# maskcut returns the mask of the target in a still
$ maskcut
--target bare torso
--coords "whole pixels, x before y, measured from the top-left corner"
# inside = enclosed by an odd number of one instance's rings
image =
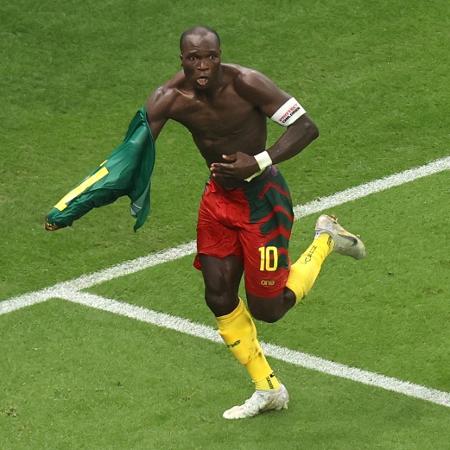
[[[223,64],[223,75],[221,87],[213,92],[199,92],[184,85],[185,78],[183,73],[179,73],[167,83],[167,90],[166,94],[170,99],[171,104],[169,117],[185,126],[191,133],[195,143],[209,167],[212,162],[222,162],[222,155],[227,155],[239,151],[252,155],[262,151],[265,147],[267,133],[266,118],[263,112],[251,104],[238,90],[236,86],[239,77],[244,69],[238,66]]]
[[[212,94],[200,92],[184,87],[184,74],[178,74],[173,80],[173,101],[170,118],[184,125],[191,133],[194,141],[208,165],[214,162],[222,162],[222,154],[230,154],[240,151],[252,155],[264,150],[266,141],[266,117],[263,112],[254,106],[238,92],[240,87],[236,87],[237,78],[244,69],[237,66],[223,64],[223,85]]]
[[[146,105],[149,124],[154,138],[156,139],[167,120],[171,119],[180,123],[190,131],[194,141],[215,179],[226,188],[231,188],[244,185],[247,178],[258,172],[259,168],[256,160],[253,156],[266,150],[267,127],[266,120],[274,114],[291,96],[276,86],[269,78],[254,70],[231,64],[223,64],[217,60],[214,50],[202,49],[183,53],[183,70],[155,91],[149,98]],[[287,130],[270,149],[271,162],[278,163],[293,156],[315,138],[316,128],[305,115]],[[186,61],[192,52],[194,55],[192,63]]]

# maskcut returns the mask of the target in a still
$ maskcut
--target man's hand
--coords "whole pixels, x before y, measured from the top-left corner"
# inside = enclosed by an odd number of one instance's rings
[[[54,231],[63,228],[55,224],[53,224],[49,223],[46,219],[45,223],[44,228],[45,226],[45,230],[50,231]]]
[[[230,155],[222,155],[223,159],[227,162],[223,163],[215,163],[211,164],[210,168],[213,177],[218,176],[230,177],[244,180],[260,170],[257,162],[254,156],[241,152],[237,152]]]

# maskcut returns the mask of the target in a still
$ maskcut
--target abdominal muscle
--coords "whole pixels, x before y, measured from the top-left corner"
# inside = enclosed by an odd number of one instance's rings
[[[211,138],[192,134],[195,143],[209,168],[212,163],[217,162],[226,162],[221,155],[228,155],[240,152],[252,155],[259,153],[265,149],[266,133],[265,125],[264,129],[255,133],[255,128],[247,133],[241,133],[234,135],[233,134],[226,136]],[[243,180],[236,178],[227,177],[216,175],[215,180],[226,189],[231,189],[244,186],[247,182]]]

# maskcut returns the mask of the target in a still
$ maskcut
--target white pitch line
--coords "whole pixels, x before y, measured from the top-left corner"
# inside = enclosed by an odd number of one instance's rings
[[[371,194],[392,188],[418,179],[450,169],[450,157],[445,157],[419,167],[411,169],[360,185],[308,203],[304,205],[299,205],[294,208],[294,212],[297,219],[303,217],[358,199],[365,197]]]
[[[52,292],[62,288],[77,290],[85,289],[106,281],[137,272],[156,265],[175,260],[194,253],[196,248],[195,240],[176,247],[124,262],[114,266],[64,282],[56,284],[48,288],[28,293],[0,302],[0,315],[27,306],[44,301],[53,297]],[[296,219],[334,207],[369,195],[384,190],[430,175],[450,169],[450,156],[433,161],[425,165],[383,178],[366,183],[302,205],[297,205],[294,209]],[[2,308],[4,302],[7,306]]]
[[[288,363],[334,376],[347,379],[367,385],[373,386],[450,408],[450,393],[407,382],[394,378],[333,362],[305,353],[271,344],[262,343],[261,344],[266,354],[274,358]],[[158,326],[164,328],[169,329],[217,343],[223,343],[216,330],[210,327],[182,318],[159,312],[85,292],[71,291],[66,289],[59,292],[59,297],[71,302],[80,304]]]
[[[280,360],[306,368],[314,370],[338,377],[344,378],[364,384],[381,388],[387,390],[428,401],[443,406],[450,407],[450,393],[426,387],[376,373],[367,371],[331,361],[309,354],[292,350],[271,344],[265,344],[264,349],[266,354]]]
[[[188,255],[196,252],[196,242],[192,241],[188,243],[182,244],[176,247],[150,254],[149,255],[130,260],[100,271],[85,275],[70,281],[62,283],[63,287],[68,289],[77,290],[85,289],[106,281],[143,270],[153,266],[176,260]]]
[[[0,315],[8,313],[19,309],[39,303],[47,301],[48,299],[56,297],[55,292],[57,292],[56,285],[54,287],[48,288],[11,298],[7,300],[0,302]]]

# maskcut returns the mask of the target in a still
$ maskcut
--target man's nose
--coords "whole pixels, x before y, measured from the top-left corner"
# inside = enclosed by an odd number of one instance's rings
[[[209,65],[207,60],[205,59],[201,59],[199,60],[198,69],[201,70],[205,70],[209,69]]]

